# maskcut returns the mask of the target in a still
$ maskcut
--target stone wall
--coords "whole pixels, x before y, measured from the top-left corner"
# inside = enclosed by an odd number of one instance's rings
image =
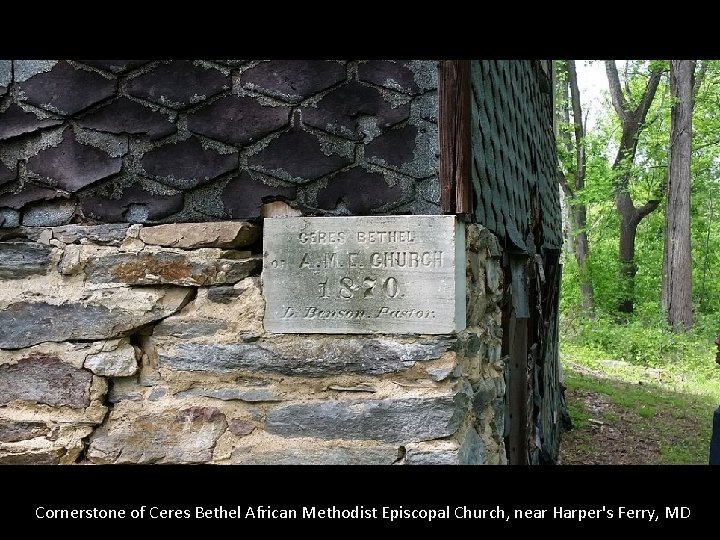
[[[198,61],[176,60],[0,60],[0,227],[111,223],[166,223],[259,218],[265,201],[284,200],[308,214],[323,215],[402,213],[440,214],[437,145],[437,61],[208,60]]]
[[[479,225],[467,225],[467,329],[457,335],[283,335],[264,332],[259,227],[242,221],[150,226],[122,224],[89,226],[21,227],[6,232],[0,242],[0,463],[41,463],[426,464],[505,463],[506,408],[500,301],[504,284],[500,264],[501,251],[495,236]]]
[[[557,456],[561,391],[558,380],[557,323],[561,236],[555,177],[551,90],[545,61],[469,61],[472,93],[470,119],[474,224],[466,224],[467,328],[457,334],[280,335],[263,328],[262,217],[292,215],[440,214],[437,61],[425,60],[126,60],[0,61],[0,463],[314,463],[381,464],[553,462]]]

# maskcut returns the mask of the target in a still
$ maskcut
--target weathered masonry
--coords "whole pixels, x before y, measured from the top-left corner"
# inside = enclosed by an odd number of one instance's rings
[[[0,60],[0,463],[437,464],[543,463],[556,461],[562,401],[558,377],[557,308],[561,238],[553,138],[550,69],[542,61],[140,60]]]

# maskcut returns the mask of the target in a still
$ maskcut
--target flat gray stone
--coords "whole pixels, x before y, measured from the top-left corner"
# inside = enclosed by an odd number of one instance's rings
[[[406,465],[459,465],[457,448],[430,449],[424,448],[408,448],[405,459]]]
[[[490,258],[485,261],[486,286],[489,292],[495,292],[499,290],[500,286],[500,278],[502,270],[498,261]]]
[[[243,447],[238,448],[232,453],[231,462],[235,464],[260,465],[392,465],[398,458],[398,447],[390,445],[383,445],[376,447],[365,447],[359,448],[351,447],[313,448],[294,447],[285,451],[253,452]]]
[[[53,237],[66,244],[70,244],[84,242],[105,245],[118,246],[123,242],[129,224],[105,224],[90,226],[73,224],[53,228]]]
[[[454,441],[446,441],[409,444],[406,449],[405,464],[410,465],[476,465],[485,464],[487,460],[486,447],[478,434],[472,427],[465,432],[461,445]]]
[[[56,465],[65,454],[65,450],[61,448],[57,449],[42,451],[23,451],[15,453],[6,452],[0,452],[0,465]]]
[[[90,355],[85,360],[84,367],[97,375],[109,377],[124,377],[134,375],[138,369],[138,365],[135,348],[130,344],[128,339],[126,338],[116,343],[114,348]]]
[[[498,438],[503,439],[509,435],[509,424],[506,420],[509,416],[508,405],[503,396],[494,400],[492,404],[494,416],[495,434]]]
[[[235,400],[239,400],[249,402],[276,402],[283,401],[283,398],[272,389],[260,387],[252,387],[248,388],[240,387],[224,388],[212,389],[194,388],[177,393],[175,396],[179,398],[196,396],[213,398],[226,401]]]
[[[213,449],[218,439],[227,428],[225,416],[216,409],[209,407],[192,407],[178,412],[170,411],[112,418],[92,434],[87,454],[88,459],[95,463],[131,463],[142,464],[165,463],[205,463],[211,461]]]
[[[233,284],[258,271],[261,263],[259,257],[223,258],[227,252],[217,249],[205,248],[200,250],[185,252],[181,250],[159,249],[155,252],[144,250],[138,253],[118,252],[114,250],[109,250],[90,257],[85,264],[86,279],[92,283],[119,283],[132,285],[174,284],[184,286],[196,286],[220,284]]]
[[[20,213],[14,209],[4,208],[0,210],[0,227],[5,228],[14,228],[20,226]]]
[[[12,60],[0,60],[0,87],[7,88],[12,80]]]
[[[48,72],[59,62],[56,60],[14,60],[14,78],[16,82],[22,82],[38,74]]]
[[[22,226],[49,227],[64,225],[70,221],[74,215],[77,207],[76,203],[69,201],[52,201],[38,203],[33,205],[24,211],[22,221]]]
[[[236,436],[241,437],[250,434],[256,427],[254,423],[250,421],[240,418],[234,418],[229,421],[228,426],[228,430]]]
[[[0,242],[0,279],[21,279],[31,275],[42,274],[47,273],[51,249],[47,246],[34,243],[24,242]]]
[[[127,400],[132,401],[138,401],[142,399],[144,394],[145,388],[139,385],[137,377],[133,376],[128,377],[119,377],[110,379],[109,384],[109,389],[107,399],[110,403],[116,403]]]
[[[15,442],[41,437],[47,434],[50,430],[44,422],[36,422],[14,421],[0,420],[0,442]]]
[[[456,366],[454,364],[452,365],[439,367],[437,368],[430,368],[426,369],[426,372],[430,378],[437,382],[443,381],[449,377],[453,372]]]
[[[157,337],[172,337],[182,339],[187,339],[198,338],[206,336],[211,336],[223,330],[227,327],[227,323],[221,320],[197,317],[186,317],[181,315],[177,315],[166,319],[156,326],[153,335]]]
[[[0,348],[14,349],[28,347],[47,341],[57,342],[72,340],[97,340],[119,337],[129,333],[139,327],[172,314],[183,305],[192,293],[189,289],[168,288],[164,289],[143,288],[141,291],[129,289],[104,290],[104,296],[93,303],[71,302],[56,305],[43,302],[20,301],[7,306],[4,310],[0,310]]]
[[[473,408],[478,415],[484,411],[485,407],[489,405],[498,395],[497,388],[494,380],[488,379],[483,379],[474,386]]]
[[[239,289],[232,286],[216,286],[208,288],[207,297],[211,302],[223,304],[229,304],[243,292],[243,289]]]
[[[453,340],[444,338],[421,338],[411,341],[404,341],[381,338],[353,338],[329,337],[321,339],[289,340],[282,342],[269,341],[249,343],[205,343],[157,341],[159,364],[175,370],[219,372],[230,372],[242,370],[275,372],[290,375],[316,377],[344,373],[359,373],[377,375],[402,371],[411,368],[415,363],[438,358],[453,345]]]
[[[445,334],[459,331],[465,328],[465,227],[452,216],[350,216],[313,218],[308,217],[268,219],[264,221],[263,293],[266,299],[264,326],[267,331],[277,333],[400,333]]]
[[[156,401],[160,399],[165,396],[167,392],[165,388],[161,388],[157,387],[153,388],[149,395],[147,396],[148,401]]]
[[[475,429],[469,428],[466,432],[458,454],[459,464],[464,465],[482,465],[487,463],[487,448]]]
[[[72,366],[61,361],[57,357],[37,355],[25,358],[14,364],[0,364],[0,406],[15,400],[20,400],[46,404],[52,406],[68,406],[72,408],[83,408],[90,405],[90,390],[92,375],[87,371]]]
[[[368,439],[399,443],[428,440],[452,435],[462,423],[467,407],[467,400],[455,399],[450,395],[430,397],[397,398],[382,400],[348,400],[290,404],[272,409],[267,412],[266,431],[286,437],[316,437],[326,439]]]
[[[144,227],[140,230],[139,237],[145,244],[188,249],[207,247],[231,249],[252,245],[260,237],[260,228],[247,222],[237,221],[226,221],[224,222],[186,223],[178,224],[168,224],[149,227]]]

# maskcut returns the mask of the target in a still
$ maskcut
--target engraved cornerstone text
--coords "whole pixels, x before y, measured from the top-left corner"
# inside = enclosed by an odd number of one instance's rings
[[[266,300],[265,327],[269,332],[287,332],[358,333],[377,332],[446,333],[464,326],[464,258],[458,266],[457,256],[464,257],[464,230],[452,216],[378,216],[374,217],[293,218],[265,219],[264,239],[263,289]]]

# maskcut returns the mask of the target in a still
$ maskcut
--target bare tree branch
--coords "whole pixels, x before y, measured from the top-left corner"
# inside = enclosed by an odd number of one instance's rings
[[[636,218],[637,222],[641,221],[645,217],[653,211],[658,208],[659,204],[660,204],[660,200],[649,200],[643,206],[636,208]]]
[[[655,70],[651,72],[641,101],[634,113],[639,122],[643,122],[656,93],[662,74],[662,70]]]
[[[566,176],[562,174],[559,174],[559,181],[560,185],[564,192],[567,197],[572,199],[575,195],[573,190],[567,181]]]
[[[614,60],[606,60],[605,63],[612,103],[622,123],[624,123],[627,116],[628,104],[622,91],[616,64]]]
[[[645,122],[645,127],[649,127],[662,117],[665,106],[666,99],[669,93],[669,88],[666,86],[661,96],[661,100],[659,105],[650,120]]]
[[[585,130],[583,122],[581,103],[576,68],[574,60],[569,60],[567,65],[574,124],[576,165],[575,176],[575,189],[579,190],[583,188],[586,174],[585,137]]]
[[[623,74],[623,82],[624,92],[626,96],[631,97],[632,95],[629,84],[629,78],[630,80],[629,71],[630,62],[625,61],[624,65]]]

